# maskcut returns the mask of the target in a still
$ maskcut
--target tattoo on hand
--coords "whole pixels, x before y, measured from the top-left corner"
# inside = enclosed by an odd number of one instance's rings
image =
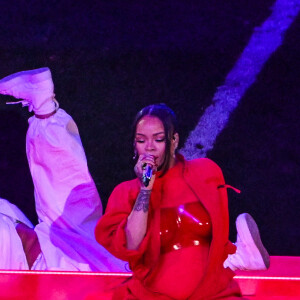
[[[151,190],[141,190],[137,198],[135,203],[134,208],[135,211],[139,211],[144,210],[142,211],[147,212],[149,209],[149,202],[150,198]]]

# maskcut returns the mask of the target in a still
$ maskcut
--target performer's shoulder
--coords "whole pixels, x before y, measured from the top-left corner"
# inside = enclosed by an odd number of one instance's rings
[[[194,167],[199,167],[207,169],[209,168],[214,169],[220,169],[220,167],[212,160],[208,158],[199,158],[195,159],[192,160],[188,161],[187,160],[187,164]]]

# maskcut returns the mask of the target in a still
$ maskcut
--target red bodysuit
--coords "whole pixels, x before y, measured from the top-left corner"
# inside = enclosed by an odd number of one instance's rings
[[[177,207],[167,208],[162,208],[160,215],[161,219],[160,226],[161,250],[162,254],[172,251],[176,251],[186,247],[194,246],[209,245],[211,238],[211,223],[210,218],[207,212],[200,202],[185,203]]]

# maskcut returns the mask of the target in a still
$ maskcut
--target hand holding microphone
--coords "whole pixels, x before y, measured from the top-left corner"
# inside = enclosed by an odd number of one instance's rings
[[[145,154],[141,154],[136,164],[134,169],[137,176],[140,180],[143,188],[152,189],[151,179],[155,176],[154,174],[156,169],[155,158],[153,155]]]

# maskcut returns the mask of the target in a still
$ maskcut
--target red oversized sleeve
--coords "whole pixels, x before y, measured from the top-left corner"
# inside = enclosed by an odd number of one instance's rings
[[[95,229],[95,236],[97,241],[111,253],[118,258],[129,262],[131,270],[135,270],[136,266],[141,264],[143,259],[143,255],[146,251],[150,236],[148,228],[144,239],[137,250],[128,250],[126,247],[126,242],[125,227],[127,222],[127,218],[131,212],[139,192],[139,186],[136,180],[132,180],[121,183],[114,189],[109,199],[105,214],[99,219]]]

